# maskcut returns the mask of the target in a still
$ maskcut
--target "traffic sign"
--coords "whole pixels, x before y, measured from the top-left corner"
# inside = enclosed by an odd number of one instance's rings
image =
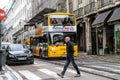
[[[4,19],[6,15],[4,10],[0,9],[0,20],[3,20]]]

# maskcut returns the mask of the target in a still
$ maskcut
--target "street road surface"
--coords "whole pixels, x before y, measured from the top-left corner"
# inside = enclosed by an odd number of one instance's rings
[[[101,76],[85,72],[81,72],[81,75],[83,76],[75,78],[74,75],[76,75],[76,73],[70,66],[68,69],[66,73],[64,78],[60,78],[60,77],[56,75],[56,73],[60,73],[62,71],[63,67],[63,65],[59,65],[51,63],[52,61],[45,60],[41,59],[35,58],[35,63],[33,64],[20,64],[8,66],[12,69],[9,69],[13,72],[17,72],[17,77],[18,75],[21,77],[18,77],[24,80],[114,80],[112,79]],[[108,74],[111,75],[115,75],[113,74]],[[80,65],[79,68],[81,68]],[[88,68],[83,68],[86,69]]]

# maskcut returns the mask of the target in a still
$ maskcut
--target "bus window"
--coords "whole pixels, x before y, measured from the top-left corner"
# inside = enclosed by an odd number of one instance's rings
[[[68,26],[73,25],[73,21],[69,18],[64,18],[63,24],[64,26]]]
[[[73,32],[71,33],[65,32],[63,33],[50,33],[49,39],[50,43],[50,45],[59,45],[60,46],[64,45],[65,41],[64,43],[64,39],[67,35],[68,36],[72,39],[70,40],[76,44],[77,42],[76,35],[77,34]]]
[[[50,15],[50,20],[51,26],[74,26],[75,24],[74,20],[74,16],[72,15]]]
[[[50,43],[50,45],[64,45],[63,34],[64,33],[50,33],[49,39]]]

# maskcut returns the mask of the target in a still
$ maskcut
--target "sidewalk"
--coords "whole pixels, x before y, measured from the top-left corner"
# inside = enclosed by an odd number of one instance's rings
[[[0,71],[0,80],[24,80],[17,74],[19,73],[17,73],[8,66],[7,65],[3,67],[3,71]]]
[[[88,55],[87,53],[83,52],[79,52],[79,56],[75,58],[77,59],[82,62],[82,61],[93,62],[93,61],[100,62],[105,62],[116,63],[120,63],[120,55],[114,55],[116,54],[111,55],[113,54],[101,55]]]

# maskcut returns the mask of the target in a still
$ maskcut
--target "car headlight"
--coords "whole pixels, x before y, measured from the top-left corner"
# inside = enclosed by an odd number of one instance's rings
[[[29,53],[28,56],[29,57],[33,56],[33,54],[31,53]]]
[[[14,58],[14,55],[10,54],[9,53],[9,57]]]

